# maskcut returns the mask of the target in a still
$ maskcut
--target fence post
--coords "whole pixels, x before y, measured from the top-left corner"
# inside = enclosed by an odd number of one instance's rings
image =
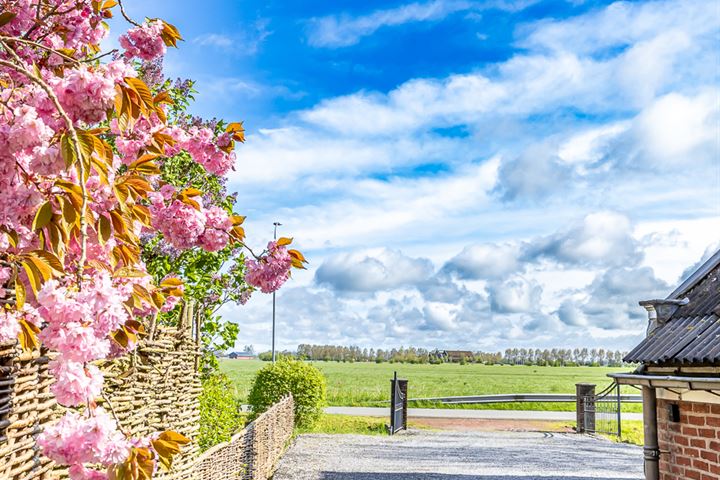
[[[595,396],[595,384],[585,383],[576,383],[576,433],[583,433],[590,428],[594,430],[595,419],[593,418],[586,423],[585,401],[585,397],[591,396]],[[594,418],[594,411],[591,413]]]
[[[391,379],[390,414],[390,435],[393,435],[395,432],[395,412],[396,404],[395,406],[396,392],[397,373],[395,370],[393,379]]]
[[[622,417],[621,419],[622,414],[621,391],[619,382],[617,385],[617,432],[619,441],[622,437]]]

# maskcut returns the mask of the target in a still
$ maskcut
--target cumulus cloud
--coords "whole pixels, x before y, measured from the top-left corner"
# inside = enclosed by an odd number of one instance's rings
[[[437,21],[457,12],[468,10],[472,6],[472,2],[452,0],[448,1],[434,0],[422,3],[409,3],[395,8],[375,11],[367,15],[353,17],[349,15],[331,16],[311,19],[308,26],[308,41],[310,45],[317,47],[328,47],[332,48],[345,47],[358,43],[361,38],[371,35],[381,28],[402,25],[417,22]]]
[[[571,228],[546,237],[536,239],[525,246],[524,259],[530,261],[543,258],[551,259],[562,263],[586,265],[612,265],[637,264],[642,258],[639,249],[639,242],[632,235],[632,228],[630,220],[624,215],[614,212],[597,212],[588,215],[580,222]]]
[[[434,269],[432,262],[423,258],[410,258],[395,250],[385,249],[370,251],[361,251],[336,255],[325,260],[316,272],[315,279],[318,284],[324,284],[340,291],[370,292],[393,289],[404,286],[412,286],[422,282],[429,278]]]
[[[563,303],[557,313],[560,320],[565,324],[575,326],[589,325],[607,330],[641,328],[645,324],[647,317],[644,309],[638,305],[638,301],[653,298],[664,298],[671,290],[669,285],[656,277],[652,267],[612,267],[598,275],[584,293],[586,297],[582,300],[568,300]]]
[[[422,329],[429,330],[441,330],[443,331],[457,329],[456,318],[457,308],[450,304],[433,302],[429,302],[423,307],[424,322],[421,326]]]
[[[642,146],[645,156],[657,163],[684,165],[691,159],[695,161],[717,157],[718,149],[718,126],[720,122],[720,90],[711,89],[689,97],[678,93],[667,94],[657,99],[638,116],[634,129],[638,144]]]
[[[542,287],[537,281],[525,278],[521,276],[515,276],[501,282],[491,282],[487,288],[489,295],[492,310],[499,313],[525,313],[539,310],[542,291]]]
[[[564,188],[572,178],[572,169],[567,165],[559,161],[557,149],[546,145],[535,145],[525,150],[521,155],[502,163],[499,172],[498,190],[504,199],[513,200],[518,198],[529,199],[539,199]]]
[[[500,245],[492,244],[478,244],[468,246],[444,265],[443,271],[453,274],[462,279],[490,279],[504,277],[520,269],[520,251],[517,246],[509,244]]]

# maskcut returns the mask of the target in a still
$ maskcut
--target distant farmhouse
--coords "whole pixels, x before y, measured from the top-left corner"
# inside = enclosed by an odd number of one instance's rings
[[[231,359],[244,360],[253,360],[257,358],[257,357],[258,356],[251,352],[232,352],[227,356]]]
[[[437,356],[447,362],[460,362],[464,360],[472,360],[474,354],[470,351],[443,350],[438,351],[434,352]]]
[[[648,311],[649,323],[647,337],[623,359],[627,362],[641,363],[634,373],[609,375],[621,384],[641,386],[643,390],[645,446],[645,480],[696,479],[720,479],[720,250],[665,299],[648,300],[639,303]]]

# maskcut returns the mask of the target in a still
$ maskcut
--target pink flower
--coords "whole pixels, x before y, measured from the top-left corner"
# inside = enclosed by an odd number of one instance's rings
[[[106,338],[98,338],[91,326],[87,326],[75,321],[61,323],[52,323],[42,330],[39,337],[46,346],[61,353],[65,359],[81,362],[87,362],[105,357],[109,353],[110,347],[110,341]]]
[[[205,211],[207,220],[205,230],[199,239],[200,244],[202,248],[208,251],[219,251],[227,245],[229,237],[229,231],[232,225],[226,212],[221,207],[213,206]]]
[[[95,123],[103,120],[106,116],[106,112],[113,104],[116,92],[115,83],[123,79],[114,77],[108,68],[100,67],[93,70],[84,64],[74,69],[66,70],[64,77],[52,77],[51,83],[60,102],[67,112],[74,120],[78,120],[88,123]],[[114,69],[111,71],[122,74],[122,70]]]
[[[0,298],[5,298],[7,294],[6,288],[8,280],[12,277],[12,270],[8,267],[0,267]],[[3,250],[2,246],[3,242],[2,241],[5,234],[0,233],[0,250]],[[0,336],[1,339],[1,333]]]
[[[258,260],[250,259],[246,260],[246,272],[245,279],[249,285],[259,288],[264,293],[271,293],[279,289],[290,276],[290,269],[292,265],[292,259],[284,246],[278,246],[276,242],[272,241],[268,243],[268,254]]]
[[[162,306],[161,311],[163,312],[167,312],[171,311],[177,306],[181,299],[181,297],[175,296],[168,296],[166,299],[165,304]]]
[[[120,36],[119,43],[126,51],[125,55],[130,58],[135,57],[147,61],[151,61],[164,55],[166,51],[166,47],[161,36],[164,26],[162,21],[157,20],[155,21],[148,21],[141,25],[131,29],[124,35]]]
[[[20,328],[19,319],[16,311],[2,308],[0,310],[0,344],[14,342],[17,338],[20,332]]]
[[[107,465],[121,462],[126,459],[129,454],[130,443],[118,429],[115,421],[101,406],[93,410],[86,410],[82,415],[72,411],[67,411],[63,417],[55,424],[46,428],[37,438],[37,443],[45,456],[59,463],[69,465],[76,465],[86,463],[101,463]]]
[[[223,175],[229,171],[233,166],[235,162],[235,157],[234,152],[227,153],[220,149],[213,137],[213,132],[207,128],[192,127],[188,132],[189,137],[182,146],[193,157],[194,161],[202,165],[207,171],[216,175]],[[222,135],[218,137],[218,142],[226,142],[226,138]]]
[[[43,120],[38,117],[38,113],[35,108],[26,105],[15,109],[14,113],[15,117],[14,122],[9,132],[10,146],[11,151],[15,151],[27,148],[35,147],[47,143],[53,135],[53,130],[46,125]]]
[[[152,222],[153,227],[160,231],[168,242],[175,247],[181,249],[186,249],[197,245],[199,237],[202,235],[205,229],[206,217],[204,213],[178,200],[173,200],[168,207],[154,203],[151,207],[151,211],[154,216]]]
[[[97,366],[66,360],[62,356],[50,362],[49,366],[49,370],[55,379],[55,383],[51,386],[51,390],[60,404],[66,406],[78,406],[99,397],[102,390],[103,384],[103,376]]]

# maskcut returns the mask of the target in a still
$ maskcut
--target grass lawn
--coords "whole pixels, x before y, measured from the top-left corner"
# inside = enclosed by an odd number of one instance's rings
[[[334,406],[382,406],[382,401],[389,399],[390,381],[395,370],[400,377],[409,379],[409,398],[514,393],[575,393],[575,383],[588,382],[597,384],[599,390],[610,384],[608,373],[626,371],[630,368],[576,367],[490,366],[474,364],[463,365],[455,364],[427,365],[324,362],[312,362],[327,377],[328,391],[328,404]],[[221,369],[236,383],[241,400],[247,398],[254,373],[264,366],[266,362],[222,359],[220,363]],[[512,403],[508,404],[470,405],[463,408],[546,410],[557,410],[574,411],[575,405],[571,403]],[[639,404],[625,405],[624,411],[642,411]],[[415,407],[437,407],[441,405],[424,402],[411,405]],[[627,393],[637,393],[634,389],[628,387]]]

